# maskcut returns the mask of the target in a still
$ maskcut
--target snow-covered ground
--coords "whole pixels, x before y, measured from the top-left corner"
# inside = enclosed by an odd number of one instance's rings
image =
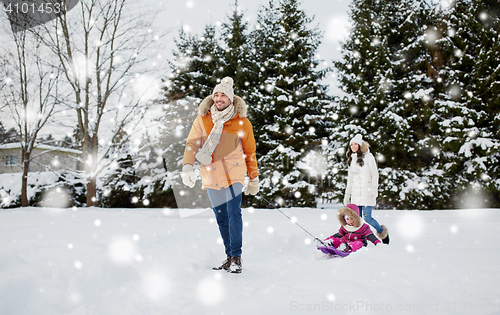
[[[375,211],[376,218],[390,229],[391,242],[390,246],[372,244],[345,258],[326,259],[315,247],[309,235],[276,210],[244,209],[243,273],[239,275],[210,270],[224,259],[224,253],[211,210],[181,219],[178,210],[152,209],[56,209],[24,208],[0,210],[0,314],[293,314],[498,314],[500,307],[499,238],[500,210],[486,209],[443,211]],[[336,209],[283,209],[285,213],[314,235],[326,237],[338,230]]]

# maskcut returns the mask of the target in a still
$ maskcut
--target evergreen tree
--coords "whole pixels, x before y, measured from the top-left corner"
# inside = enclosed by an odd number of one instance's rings
[[[445,172],[453,186],[453,197],[450,201],[450,206],[463,207],[500,206],[500,185],[497,180],[499,172],[500,124],[500,71],[500,41],[500,6],[497,1],[479,0],[457,0],[445,15],[444,50],[445,55],[443,68],[439,78],[443,83],[444,88],[440,91],[436,105],[436,114],[431,121],[432,124],[440,127],[439,134],[443,144],[443,157],[442,162]]]
[[[0,120],[0,144],[11,143],[20,141],[20,136],[15,128],[11,128],[8,130],[6,130],[2,122]]]
[[[134,197],[141,201],[141,194],[139,182],[141,178],[136,169],[136,162],[138,158],[138,154],[131,147],[129,140],[129,136],[127,132],[121,129],[114,138],[112,143],[109,145],[109,149],[104,157],[107,166],[102,174],[102,185],[99,186],[98,195],[99,193],[99,203],[101,206],[115,208],[121,207],[128,208],[137,206],[137,202],[134,202]]]
[[[177,47],[174,53],[175,60],[169,64],[173,73],[166,83],[164,99],[159,101],[164,107],[164,117],[160,118],[162,127],[160,132],[160,136],[157,140],[163,151],[164,167],[163,171],[165,175],[161,183],[175,186],[179,177],[186,138],[197,113],[197,107],[201,100],[211,94],[214,88],[224,76],[233,77],[235,94],[243,98],[248,102],[253,88],[251,83],[255,81],[252,77],[253,62],[248,58],[250,53],[249,38],[247,32],[248,25],[244,20],[244,15],[239,10],[237,1],[235,1],[233,12],[227,18],[227,22],[222,24],[222,28],[219,35],[214,25],[207,25],[202,36],[188,35],[181,30],[176,43]],[[173,187],[175,192],[179,192],[180,187]],[[167,172],[174,183],[167,179]]]
[[[116,167],[113,168],[113,172],[104,178],[102,189],[101,204],[103,207],[116,208],[121,207],[128,208],[132,208],[137,205],[133,201],[133,197],[138,195],[137,184],[139,180],[135,173],[134,164],[133,159],[131,155],[127,155],[126,157],[118,159],[117,162]]]
[[[334,184],[336,188],[333,197],[339,201],[343,201],[347,175],[345,152],[351,138],[358,133],[363,134],[368,141],[374,139],[364,131],[363,127],[369,128],[371,123],[366,119],[368,110],[373,113],[377,112],[379,107],[385,108],[385,92],[388,88],[387,83],[387,76],[392,74],[390,59],[392,55],[388,46],[387,30],[383,28],[383,5],[380,1],[354,0],[351,5],[350,18],[352,24],[350,37],[342,44],[342,60],[334,63],[342,90],[346,95],[337,99],[335,111],[338,116],[338,124],[330,144],[331,152],[328,156],[328,162],[330,173],[328,177]],[[375,127],[380,127],[383,122],[374,121]],[[360,107],[363,115],[359,117]]]
[[[248,33],[248,23],[244,21],[244,14],[239,11],[238,2],[239,1],[235,0],[234,7],[231,15],[227,16],[227,22],[222,24],[222,30],[221,35],[223,43],[223,51],[221,60],[219,60],[220,64],[220,79],[228,76],[233,78],[235,94],[241,97],[247,102],[249,106],[253,106],[255,101],[252,97],[252,93],[258,80],[257,70],[254,60],[249,58],[252,54],[252,49],[250,37]]]
[[[73,149],[75,148],[75,143],[74,145],[73,140],[70,136],[66,135],[64,139],[60,142],[61,147]]]
[[[262,193],[268,196],[282,206],[316,206],[318,191],[315,185],[316,180],[312,175],[318,175],[318,170],[306,165],[305,158],[312,152],[321,150],[322,141],[328,138],[332,125],[328,115],[330,111],[330,100],[326,93],[327,87],[319,84],[329,70],[318,70],[319,61],[315,58],[321,35],[317,28],[310,28],[309,24],[313,21],[299,6],[299,0],[282,0],[277,4],[271,0],[267,6],[261,8],[256,28],[252,35],[256,54],[255,61],[260,71],[258,88],[254,96],[258,100],[251,110],[257,145]],[[262,201],[256,205],[267,206]]]
[[[435,92],[436,86],[433,69],[437,65],[432,54],[437,30],[429,31],[436,22],[434,12],[427,7],[424,1],[414,0],[403,2],[392,0],[356,0],[352,3],[350,16],[353,26],[350,38],[343,44],[343,59],[334,63],[339,73],[342,88],[347,95],[339,100],[337,107],[339,118],[339,125],[335,133],[336,144],[331,145],[335,158],[331,161],[332,169],[337,172],[331,175],[338,188],[337,199],[342,200],[345,187],[347,170],[344,154],[349,144],[349,140],[357,133],[361,133],[370,144],[379,164],[379,207],[424,208],[433,207],[435,198],[433,186],[441,186],[431,169],[437,158],[434,149],[437,144],[428,125],[432,112],[432,96]]]
[[[136,174],[140,179],[137,184],[141,202],[140,206],[163,208],[166,207],[173,208],[177,207],[171,185],[165,158],[164,151],[162,150],[163,146],[158,147],[158,142],[153,140],[147,133],[143,137],[140,149],[136,156],[135,166]],[[170,169],[171,173],[174,170]]]
[[[191,96],[186,96],[185,98],[165,104],[163,109],[164,115],[157,120],[160,122],[160,136],[154,141],[163,151],[162,159],[163,159],[164,170],[171,172],[182,169],[182,162],[186,140],[193,122],[197,115],[196,106],[198,105],[199,99]]]
[[[196,108],[201,99],[195,97],[187,96],[185,98],[170,102],[164,105],[164,115],[158,119],[160,127],[159,137],[154,141],[154,145],[162,151],[161,160],[161,167],[157,164],[153,179],[154,193],[156,194],[159,186],[163,196],[155,196],[159,201],[166,202],[173,207],[186,207],[186,200],[173,200],[173,192],[179,197],[180,192],[185,187],[181,180],[180,171],[182,168],[182,164],[186,140],[193,122],[198,114]],[[196,188],[201,190],[201,182],[198,180]],[[198,172],[198,166],[195,166],[195,171]],[[150,197],[152,202],[154,197]],[[202,207],[207,206],[204,203]],[[195,206],[190,204],[190,207]]]
[[[163,103],[184,98],[186,96],[193,96],[202,99],[211,93],[219,78],[220,74],[222,50],[216,35],[216,29],[214,25],[207,25],[201,37],[187,34],[181,29],[179,33],[179,39],[174,40],[178,49],[173,51],[174,61],[169,62],[170,68],[172,72],[171,76],[166,83],[165,94],[166,99]]]
[[[250,41],[248,31],[248,23],[244,21],[244,14],[239,11],[237,0],[235,0],[233,12],[227,18],[227,22],[222,24],[221,34],[217,34],[216,26],[210,24],[206,26],[202,36],[192,35],[187,34],[181,29],[179,33],[179,39],[175,40],[177,48],[173,51],[174,61],[169,63],[172,73],[171,78],[168,79],[165,91],[167,101],[172,101],[188,96],[192,96],[202,99],[211,94],[214,88],[222,78],[228,76],[233,78],[235,94],[248,101],[256,81],[255,74],[255,66],[253,60],[249,58],[251,51]]]

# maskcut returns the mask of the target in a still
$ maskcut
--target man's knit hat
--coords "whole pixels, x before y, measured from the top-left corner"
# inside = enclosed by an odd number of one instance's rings
[[[221,82],[220,84],[216,85],[212,93],[212,99],[213,99],[216,92],[221,92],[225,94],[231,101],[232,104],[234,100],[233,81],[234,80],[230,77],[225,77]]]

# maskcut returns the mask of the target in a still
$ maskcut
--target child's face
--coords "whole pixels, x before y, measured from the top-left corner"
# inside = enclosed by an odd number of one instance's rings
[[[348,225],[352,226],[354,222],[353,218],[350,217],[346,217],[346,221]]]

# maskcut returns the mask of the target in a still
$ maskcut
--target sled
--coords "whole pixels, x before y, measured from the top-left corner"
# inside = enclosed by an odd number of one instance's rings
[[[349,252],[344,252],[335,248],[334,246],[327,246],[319,245],[321,246],[317,246],[317,249],[324,253],[328,255],[334,256],[345,257],[349,255],[351,253]]]

